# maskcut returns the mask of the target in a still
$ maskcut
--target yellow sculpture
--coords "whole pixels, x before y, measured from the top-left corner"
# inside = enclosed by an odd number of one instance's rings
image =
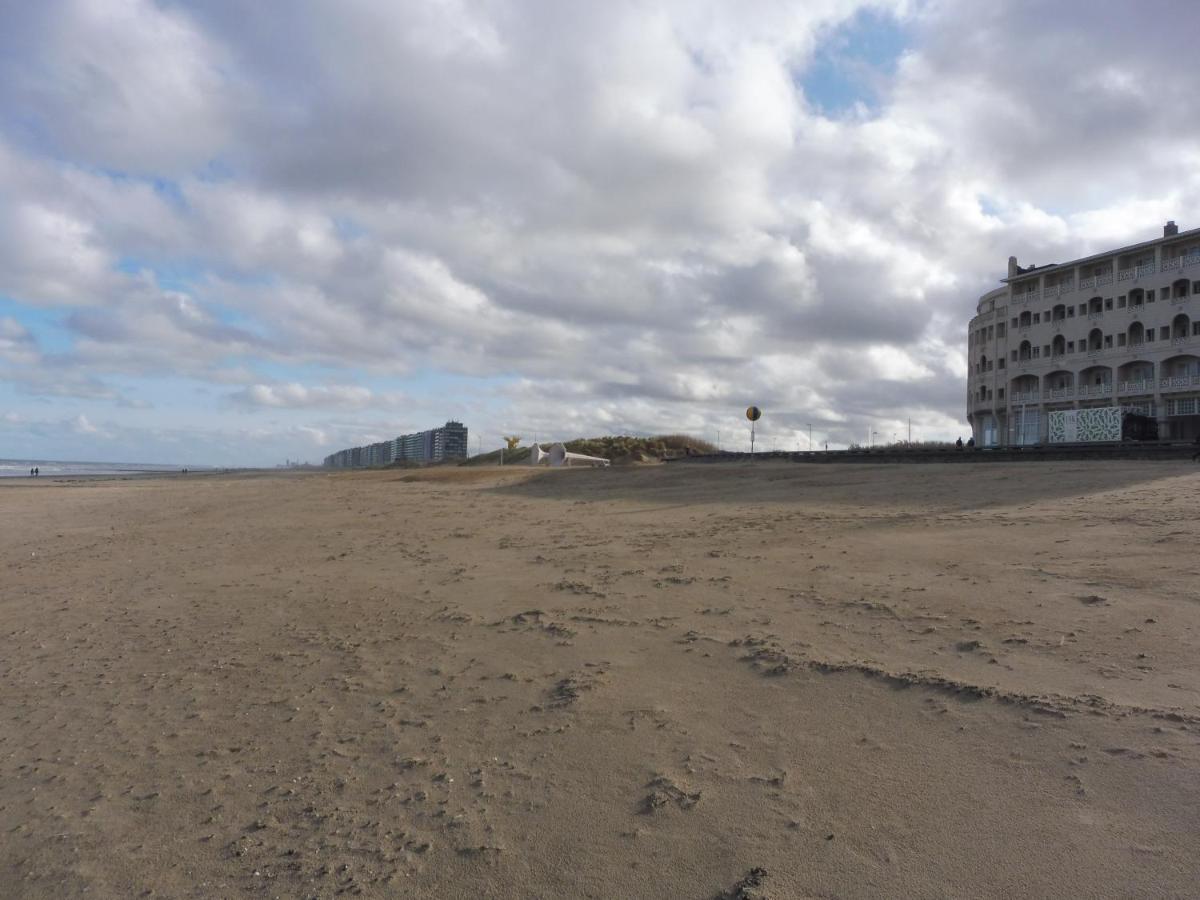
[[[518,435],[513,435],[509,436],[503,436],[507,444],[507,449],[514,450],[519,446],[522,436]]]

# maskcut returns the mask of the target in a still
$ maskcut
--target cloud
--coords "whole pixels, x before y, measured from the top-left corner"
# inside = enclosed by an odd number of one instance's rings
[[[307,387],[298,383],[276,385],[254,384],[232,394],[230,399],[236,404],[253,407],[286,408],[304,408],[333,407],[345,409],[360,409],[371,405],[374,395],[368,388],[351,385],[337,385],[322,387]]]
[[[215,434],[240,434],[260,460],[284,439],[323,446],[435,424],[453,413],[494,442],[505,429],[569,435],[608,431],[730,431],[749,402],[762,406],[780,441],[807,440],[808,423],[836,444],[920,421],[924,436],[953,437],[963,422],[965,323],[1010,256],[1048,263],[1153,235],[1161,221],[1200,207],[1200,141],[1181,114],[1200,83],[1186,66],[1162,77],[1162,59],[1185,58],[1200,9],[1164,1],[1142,10],[1111,2],[964,4],[940,0],[754,0],[741,8],[704,2],[578,4],[297,2],[284,19],[263,5],[113,2],[22,5],[10,12],[0,47],[0,295],[17,304],[0,326],[0,378],[39,404],[89,397],[111,432],[144,427],[152,384],[165,377],[188,379],[208,404],[191,410]],[[864,85],[862,104],[825,103],[813,67],[846,66],[845,83]],[[846,42],[874,26],[904,37],[900,53],[881,61]],[[246,412],[281,417],[268,433],[237,430]],[[34,310],[53,311],[64,332],[50,340]],[[439,393],[437,378],[460,378],[471,391]]]

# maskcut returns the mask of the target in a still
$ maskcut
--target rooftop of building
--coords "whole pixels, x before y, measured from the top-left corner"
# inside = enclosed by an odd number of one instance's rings
[[[1191,229],[1186,231],[1169,231],[1176,224],[1172,221],[1167,224],[1163,235],[1154,239],[1105,251],[1065,262],[1024,267],[1017,266],[1017,273],[1001,280],[1004,284],[1011,283],[1032,274],[1042,275],[1052,271],[1064,269],[1105,259],[1115,255],[1122,255],[1154,247],[1164,243],[1186,239],[1190,237],[1200,237],[1200,228]]]

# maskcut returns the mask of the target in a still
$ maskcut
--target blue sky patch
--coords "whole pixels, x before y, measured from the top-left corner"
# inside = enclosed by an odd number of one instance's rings
[[[877,113],[887,80],[894,75],[898,62],[908,43],[906,28],[896,18],[871,10],[864,10],[828,33],[817,48],[813,60],[795,79],[810,103],[828,117],[838,117],[851,112],[860,104]]]

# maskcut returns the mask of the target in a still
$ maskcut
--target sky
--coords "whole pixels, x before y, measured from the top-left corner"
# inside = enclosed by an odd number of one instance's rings
[[[762,407],[758,446],[791,449],[906,437],[948,440],[966,432],[966,328],[979,296],[1005,276],[1008,256],[1043,265],[1158,236],[1165,220],[1200,226],[1200,69],[1192,63],[1200,6],[1192,0],[785,0],[587,0],[297,0],[286,4],[215,0],[0,0],[0,457],[272,466],[461,419],[484,451],[511,433],[546,441],[607,434],[690,433],[738,450],[748,446],[747,405]]]

